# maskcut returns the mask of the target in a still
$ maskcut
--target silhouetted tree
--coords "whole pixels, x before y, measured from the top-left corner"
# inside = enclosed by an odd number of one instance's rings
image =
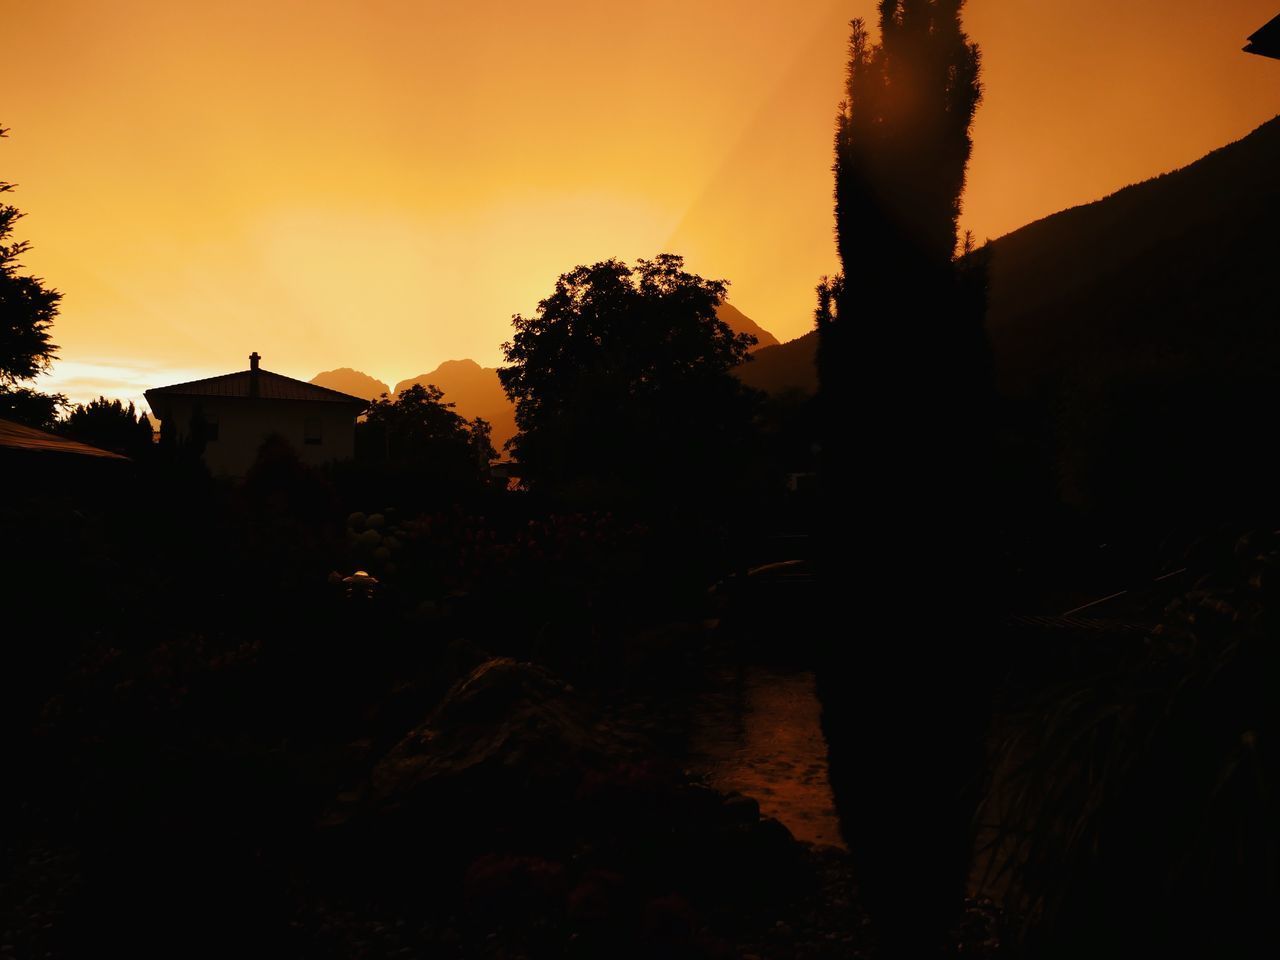
[[[454,403],[443,401],[443,392],[433,385],[415,384],[390,400],[385,393],[370,404],[364,420],[357,428],[363,448],[369,457],[403,461],[439,460],[447,458],[466,463],[477,469],[485,469],[496,454],[489,439],[490,425],[480,417],[469,421],[454,411]]]
[[[29,249],[29,242],[12,240],[14,225],[23,215],[16,207],[0,203],[0,416],[46,429],[52,426],[59,406],[65,403],[65,396],[47,395],[19,385],[47,371],[58,349],[51,341],[50,331],[62,295],[38,278],[21,273],[20,257]],[[14,190],[15,184],[0,181],[0,194]],[[0,126],[0,138],[9,132]]]
[[[0,419],[6,419],[40,429],[52,431],[57,428],[59,413],[68,401],[64,394],[46,394],[30,388],[13,386],[7,387],[0,386]]]
[[[153,427],[146,414],[136,411],[133,403],[99,397],[87,404],[77,404],[58,427],[60,432],[71,439],[136,458],[148,454],[153,446]]]
[[[578,267],[558,278],[553,294],[541,302],[533,317],[514,316],[515,335],[502,346],[508,366],[498,369],[503,387],[516,406],[517,435],[509,444],[535,488],[578,496],[631,499],[658,496],[675,488],[691,497],[701,488],[731,485],[749,439],[755,396],[731,374],[755,341],[749,334],[736,334],[715,315],[727,284],[685,272],[681,257],[664,254],[631,267],[615,259]]]
[[[974,322],[959,323],[955,299],[957,224],[971,146],[970,125],[981,97],[979,49],[964,34],[960,15],[964,0],[881,0],[880,9],[881,42],[874,44],[862,19],[852,21],[845,99],[839,109],[835,142],[835,206],[837,245],[845,281],[832,289],[834,311],[822,337],[821,368],[824,391],[837,401],[866,381],[850,374],[853,366],[890,371],[873,382],[897,376],[906,357],[884,356],[884,348],[914,346],[909,356],[938,354]],[[922,338],[937,346],[928,351]]]
[[[824,416],[823,483],[827,538],[823,573],[832,614],[847,613],[850,582],[889,622],[831,644],[819,676],[833,785],[844,831],[859,869],[860,892],[888,955],[922,957],[940,948],[959,909],[970,851],[969,827],[982,760],[984,618],[976,615],[992,590],[985,553],[986,438],[991,379],[982,323],[985,272],[969,243],[957,258],[957,221],[971,146],[970,125],[981,97],[979,50],[962,31],[962,0],[881,0],[878,44],[860,19],[852,22],[845,100],[839,108],[835,141],[835,213],[842,275],[818,286],[820,396]]]
[[[305,572],[331,563],[339,529],[335,522],[339,515],[335,490],[321,470],[303,463],[292,445],[280,435],[272,434],[263,441],[242,485],[235,492],[249,548],[261,564],[282,580],[300,577],[305,580]]]
[[[436,386],[415,384],[392,399],[385,394],[372,402],[355,431],[356,463],[337,472],[340,485],[354,504],[368,506],[370,498],[376,496],[379,509],[389,504],[405,508],[438,505],[439,501],[474,492],[490,483],[489,463],[496,455],[490,440],[490,425],[480,417],[470,421],[457,414]]]

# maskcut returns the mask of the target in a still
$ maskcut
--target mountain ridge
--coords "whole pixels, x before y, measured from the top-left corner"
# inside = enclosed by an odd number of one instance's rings
[[[496,367],[484,367],[471,358],[443,361],[434,370],[397,382],[393,391],[385,384],[359,371],[344,367],[318,374],[310,382],[372,400],[384,392],[393,398],[414,385],[433,385],[443,391],[443,401],[454,404],[454,410],[467,419],[480,417],[490,422],[492,443],[498,449],[516,433],[513,404],[508,400],[499,380]],[[757,338],[757,343],[752,349],[755,355],[779,345],[777,338],[730,304],[722,303],[716,313],[735,333],[748,333]],[[375,387],[381,388],[371,395],[367,391]]]
[[[1126,186],[1104,196],[1039,218],[983,246],[991,255],[991,283],[987,325],[1001,385],[1006,394],[1021,395],[1104,349],[1131,351],[1142,338],[1162,333],[1133,322],[1133,317],[1158,313],[1205,318],[1214,314],[1258,316],[1259,304],[1249,298],[1262,288],[1253,279],[1267,274],[1264,251],[1277,249],[1264,224],[1280,220],[1280,180],[1271,171],[1280,168],[1280,120],[1279,116],[1184,166]],[[758,352],[738,372],[747,384],[771,393],[817,390],[815,331]],[[1187,244],[1210,232],[1218,238],[1195,256],[1186,256]],[[1195,333],[1184,325],[1180,330],[1181,350]]]
[[[389,393],[390,389],[387,384],[361,371],[348,367],[342,367],[319,373],[308,381],[313,384],[331,389],[367,400],[372,400],[384,393]]]

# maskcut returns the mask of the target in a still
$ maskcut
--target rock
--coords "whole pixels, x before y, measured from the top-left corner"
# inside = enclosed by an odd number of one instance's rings
[[[429,717],[385,755],[373,769],[366,801],[360,809],[326,820],[333,825],[372,818],[386,820],[396,843],[410,844],[417,838],[440,847],[462,849],[494,844],[502,836],[546,838],[558,829],[573,826],[576,793],[586,776],[624,762],[634,747],[608,727],[600,725],[570,687],[542,667],[501,657],[479,664],[449,690]]]
[[[697,929],[697,915],[688,900],[680,894],[672,893],[649,901],[642,910],[641,929],[645,939],[674,946],[686,944],[691,941]]]
[[[685,816],[698,825],[709,824],[723,815],[724,811],[723,795],[703,783],[694,782],[683,785],[680,790],[680,801]]]
[[[536,857],[486,854],[473,861],[464,874],[463,889],[465,902],[472,911],[508,916],[514,911],[532,912],[545,917],[561,909],[568,890],[566,871],[562,863]]]
[[[758,801],[735,791],[726,795],[723,802],[724,812],[732,821],[742,823],[754,823],[760,819],[760,809]]]
[[[607,924],[617,921],[626,908],[625,878],[613,871],[595,869],[587,872],[568,895],[567,906],[568,915],[576,924]]]

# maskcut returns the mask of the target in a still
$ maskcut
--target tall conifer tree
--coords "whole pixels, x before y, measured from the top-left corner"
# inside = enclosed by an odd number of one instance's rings
[[[835,210],[837,245],[844,279],[836,298],[834,319],[824,327],[821,368],[823,389],[839,401],[852,388],[864,389],[875,384],[853,374],[854,365],[883,370],[886,377],[894,376],[903,358],[876,353],[911,345],[913,355],[929,348],[922,336],[943,334],[934,351],[938,353],[965,319],[955,315],[957,224],[972,142],[970,127],[982,95],[979,48],[965,35],[961,22],[962,0],[881,0],[880,11],[881,41],[873,44],[863,20],[853,20],[844,100],[839,109],[835,142]]]
[[[982,730],[986,717],[981,650],[986,619],[979,613],[990,567],[983,555],[990,372],[982,326],[982,271],[968,243],[958,252],[957,224],[972,142],[969,129],[981,98],[980,53],[961,27],[962,0],[882,0],[878,43],[860,19],[852,22],[845,96],[837,117],[834,163],[836,236],[843,274],[818,287],[819,371],[825,423],[823,488],[828,511],[823,573],[833,621],[847,623],[846,633],[832,637],[819,677],[832,780],[842,825],[859,873],[859,890],[887,956],[922,957],[940,948],[959,910],[970,849],[969,823],[982,761]],[[864,599],[850,617],[850,586]]]

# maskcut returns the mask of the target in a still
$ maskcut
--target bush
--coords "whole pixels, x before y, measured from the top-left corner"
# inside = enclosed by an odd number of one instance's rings
[[[1041,696],[1000,749],[998,781],[988,801],[988,815],[1001,821],[994,843],[994,865],[1010,885],[1008,904],[1022,920],[1022,946],[1034,956],[1133,955],[1252,956],[1273,937],[1280,894],[1277,871],[1280,848],[1280,761],[1273,743],[1278,729],[1274,687],[1280,665],[1280,534],[1245,535],[1196,587],[1169,607],[1163,623],[1135,649],[1112,651],[1106,662]]]

